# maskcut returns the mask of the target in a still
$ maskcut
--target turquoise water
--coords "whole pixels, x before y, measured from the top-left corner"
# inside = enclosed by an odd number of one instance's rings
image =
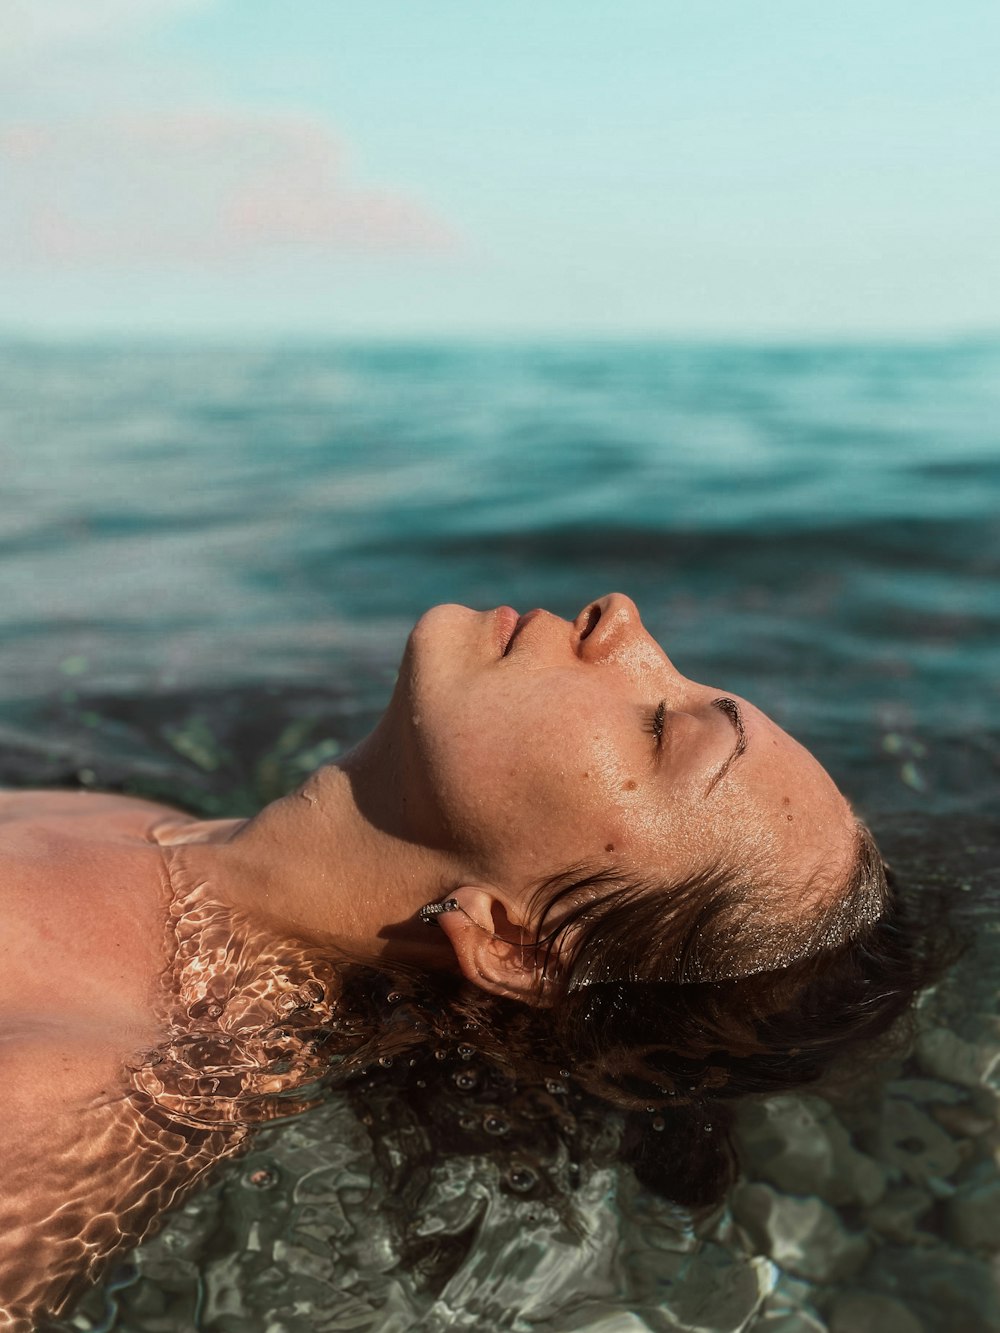
[[[366,1132],[340,1104],[261,1138],[267,1188],[250,1185],[243,1165],[219,1181],[118,1273],[109,1306],[87,1306],[90,1321],[127,1329],[494,1328],[601,1331],[687,1328],[955,1333],[1000,1327],[988,1249],[1000,1227],[995,1151],[1000,657],[1000,341],[934,347],[404,346],[262,348],[7,346],[0,349],[0,782],[79,783],[152,793],[212,813],[246,813],[364,734],[384,702],[408,627],[429,603],[446,600],[573,613],[596,594],[624,589],[684,672],[749,696],[819,752],[912,881],[953,884],[954,918],[976,941],[922,1011],[922,1035],[908,1065],[884,1069],[855,1100],[787,1099],[747,1112],[743,1133],[748,1180],[709,1234],[692,1238],[668,1208],[607,1171],[585,1185],[586,1245],[538,1204],[498,1194],[487,1161],[448,1165],[426,1201],[428,1230],[460,1255],[443,1287],[407,1270]]]

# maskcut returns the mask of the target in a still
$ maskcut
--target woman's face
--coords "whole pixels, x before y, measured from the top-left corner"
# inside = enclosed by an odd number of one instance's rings
[[[759,864],[790,891],[818,876],[817,891],[846,874],[853,837],[853,817],[830,777],[807,751],[747,701],[684,677],[646,631],[633,601],[613,593],[587,606],[572,623],[538,609],[518,618],[509,607],[481,613],[454,604],[435,607],[422,617],[410,635],[394,697],[380,729],[391,737],[390,753],[412,837],[458,856],[471,873],[513,893],[569,866],[612,867],[658,881],[677,879],[719,862]]]

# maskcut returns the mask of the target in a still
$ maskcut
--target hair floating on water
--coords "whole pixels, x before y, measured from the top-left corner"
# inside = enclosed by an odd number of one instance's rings
[[[700,1209],[722,1199],[737,1170],[729,1130],[738,1099],[813,1084],[841,1061],[895,1030],[919,990],[938,975],[945,960],[939,936],[894,892],[870,834],[859,824],[855,864],[835,903],[776,929],[754,915],[752,886],[720,871],[679,886],[624,885],[607,875],[579,874],[540,886],[539,945],[549,952],[552,1000],[542,1008],[489,994],[454,975],[345,963],[335,1029],[325,1035],[326,1050],[337,1057],[330,1082],[351,1088],[359,1101],[378,1101],[380,1126],[401,1101],[427,1130],[420,1140],[427,1154],[488,1153],[499,1159],[506,1188],[536,1190],[570,1188],[583,1160],[620,1155],[646,1184],[679,1204]],[[557,904],[567,909],[547,936],[545,922]]]

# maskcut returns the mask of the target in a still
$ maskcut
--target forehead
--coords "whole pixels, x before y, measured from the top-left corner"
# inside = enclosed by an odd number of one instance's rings
[[[845,799],[830,776],[816,757],[804,746],[752,703],[741,698],[738,702],[745,722],[747,742],[745,752],[733,773],[736,783],[751,791],[758,800],[767,802],[780,801],[782,807],[808,804],[816,808],[817,816],[821,812],[842,820],[847,818],[850,812]]]
[[[854,843],[854,817],[846,799],[815,756],[756,707],[740,699],[747,730],[747,750],[716,790],[734,813],[739,815],[762,849],[781,868],[801,882],[815,879],[838,880],[846,869]]]

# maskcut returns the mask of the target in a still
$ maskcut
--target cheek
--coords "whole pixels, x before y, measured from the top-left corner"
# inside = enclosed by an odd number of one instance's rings
[[[540,877],[578,861],[595,861],[612,853],[626,853],[643,821],[642,806],[648,802],[648,774],[643,770],[641,755],[630,755],[606,717],[606,701],[577,697],[569,710],[563,693],[544,688],[526,695],[523,685],[516,694],[495,690],[447,710],[447,726],[422,728],[425,774],[435,793],[452,843],[482,854],[491,866]]]
[[[533,743],[520,760],[514,755],[504,766],[497,792],[497,811],[502,810],[509,829],[517,828],[520,850],[533,867],[547,873],[578,861],[594,861],[628,847],[641,800],[642,776],[626,765],[598,729],[578,735],[570,745],[562,735],[554,739],[539,726]]]

